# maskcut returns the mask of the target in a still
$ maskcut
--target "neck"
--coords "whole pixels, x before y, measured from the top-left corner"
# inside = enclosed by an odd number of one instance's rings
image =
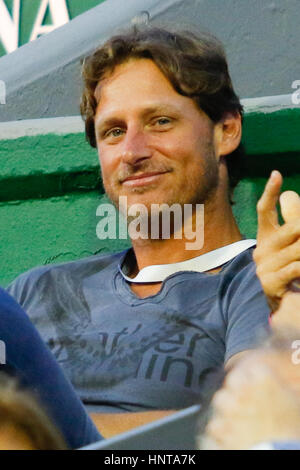
[[[204,228],[203,232],[204,236],[202,245],[193,249],[187,249],[187,245],[194,241],[189,240],[183,235],[178,240],[173,236],[169,239],[142,239],[132,240],[132,244],[137,261],[137,265],[132,275],[136,275],[139,271],[145,267],[156,264],[166,264],[184,261],[243,239],[233,215],[231,207],[226,197],[217,197],[212,201],[206,202],[204,206]],[[194,213],[193,220],[195,222],[196,215]]]

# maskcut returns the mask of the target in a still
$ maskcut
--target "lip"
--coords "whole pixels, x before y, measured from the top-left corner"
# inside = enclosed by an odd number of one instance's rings
[[[127,178],[123,181],[123,185],[132,187],[135,186],[141,186],[153,183],[154,182],[161,176],[167,173],[167,171],[163,171],[165,172],[153,172],[136,175]]]

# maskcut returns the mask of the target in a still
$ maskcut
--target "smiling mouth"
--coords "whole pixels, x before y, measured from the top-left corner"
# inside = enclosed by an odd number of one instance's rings
[[[161,176],[169,172],[170,171],[165,171],[161,172],[152,172],[140,174],[137,174],[129,177],[122,181],[122,184],[126,186],[140,186],[150,184],[156,181]]]

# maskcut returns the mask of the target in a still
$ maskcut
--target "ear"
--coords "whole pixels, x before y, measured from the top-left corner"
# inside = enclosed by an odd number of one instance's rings
[[[235,114],[227,113],[223,118],[216,126],[216,135],[215,133],[216,141],[216,153],[219,157],[230,154],[232,152],[237,148],[240,143],[241,139],[242,132],[241,115],[238,113]]]

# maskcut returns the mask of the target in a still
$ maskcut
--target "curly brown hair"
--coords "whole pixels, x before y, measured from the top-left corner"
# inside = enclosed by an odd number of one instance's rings
[[[96,147],[96,140],[94,122],[97,105],[95,90],[100,81],[113,73],[115,67],[133,58],[150,58],[168,79],[178,93],[194,100],[198,107],[205,112],[214,123],[218,122],[228,113],[243,115],[243,108],[238,97],[234,91],[227,64],[225,52],[220,41],[209,33],[197,33],[186,31],[173,31],[155,27],[145,27],[140,28],[136,26],[125,33],[113,36],[92,54],[84,60],[82,71],[84,86],[80,107],[82,116],[85,122],[86,138],[92,147]],[[231,192],[242,176],[244,157],[243,148],[241,144],[235,151],[226,157],[229,178]]]

